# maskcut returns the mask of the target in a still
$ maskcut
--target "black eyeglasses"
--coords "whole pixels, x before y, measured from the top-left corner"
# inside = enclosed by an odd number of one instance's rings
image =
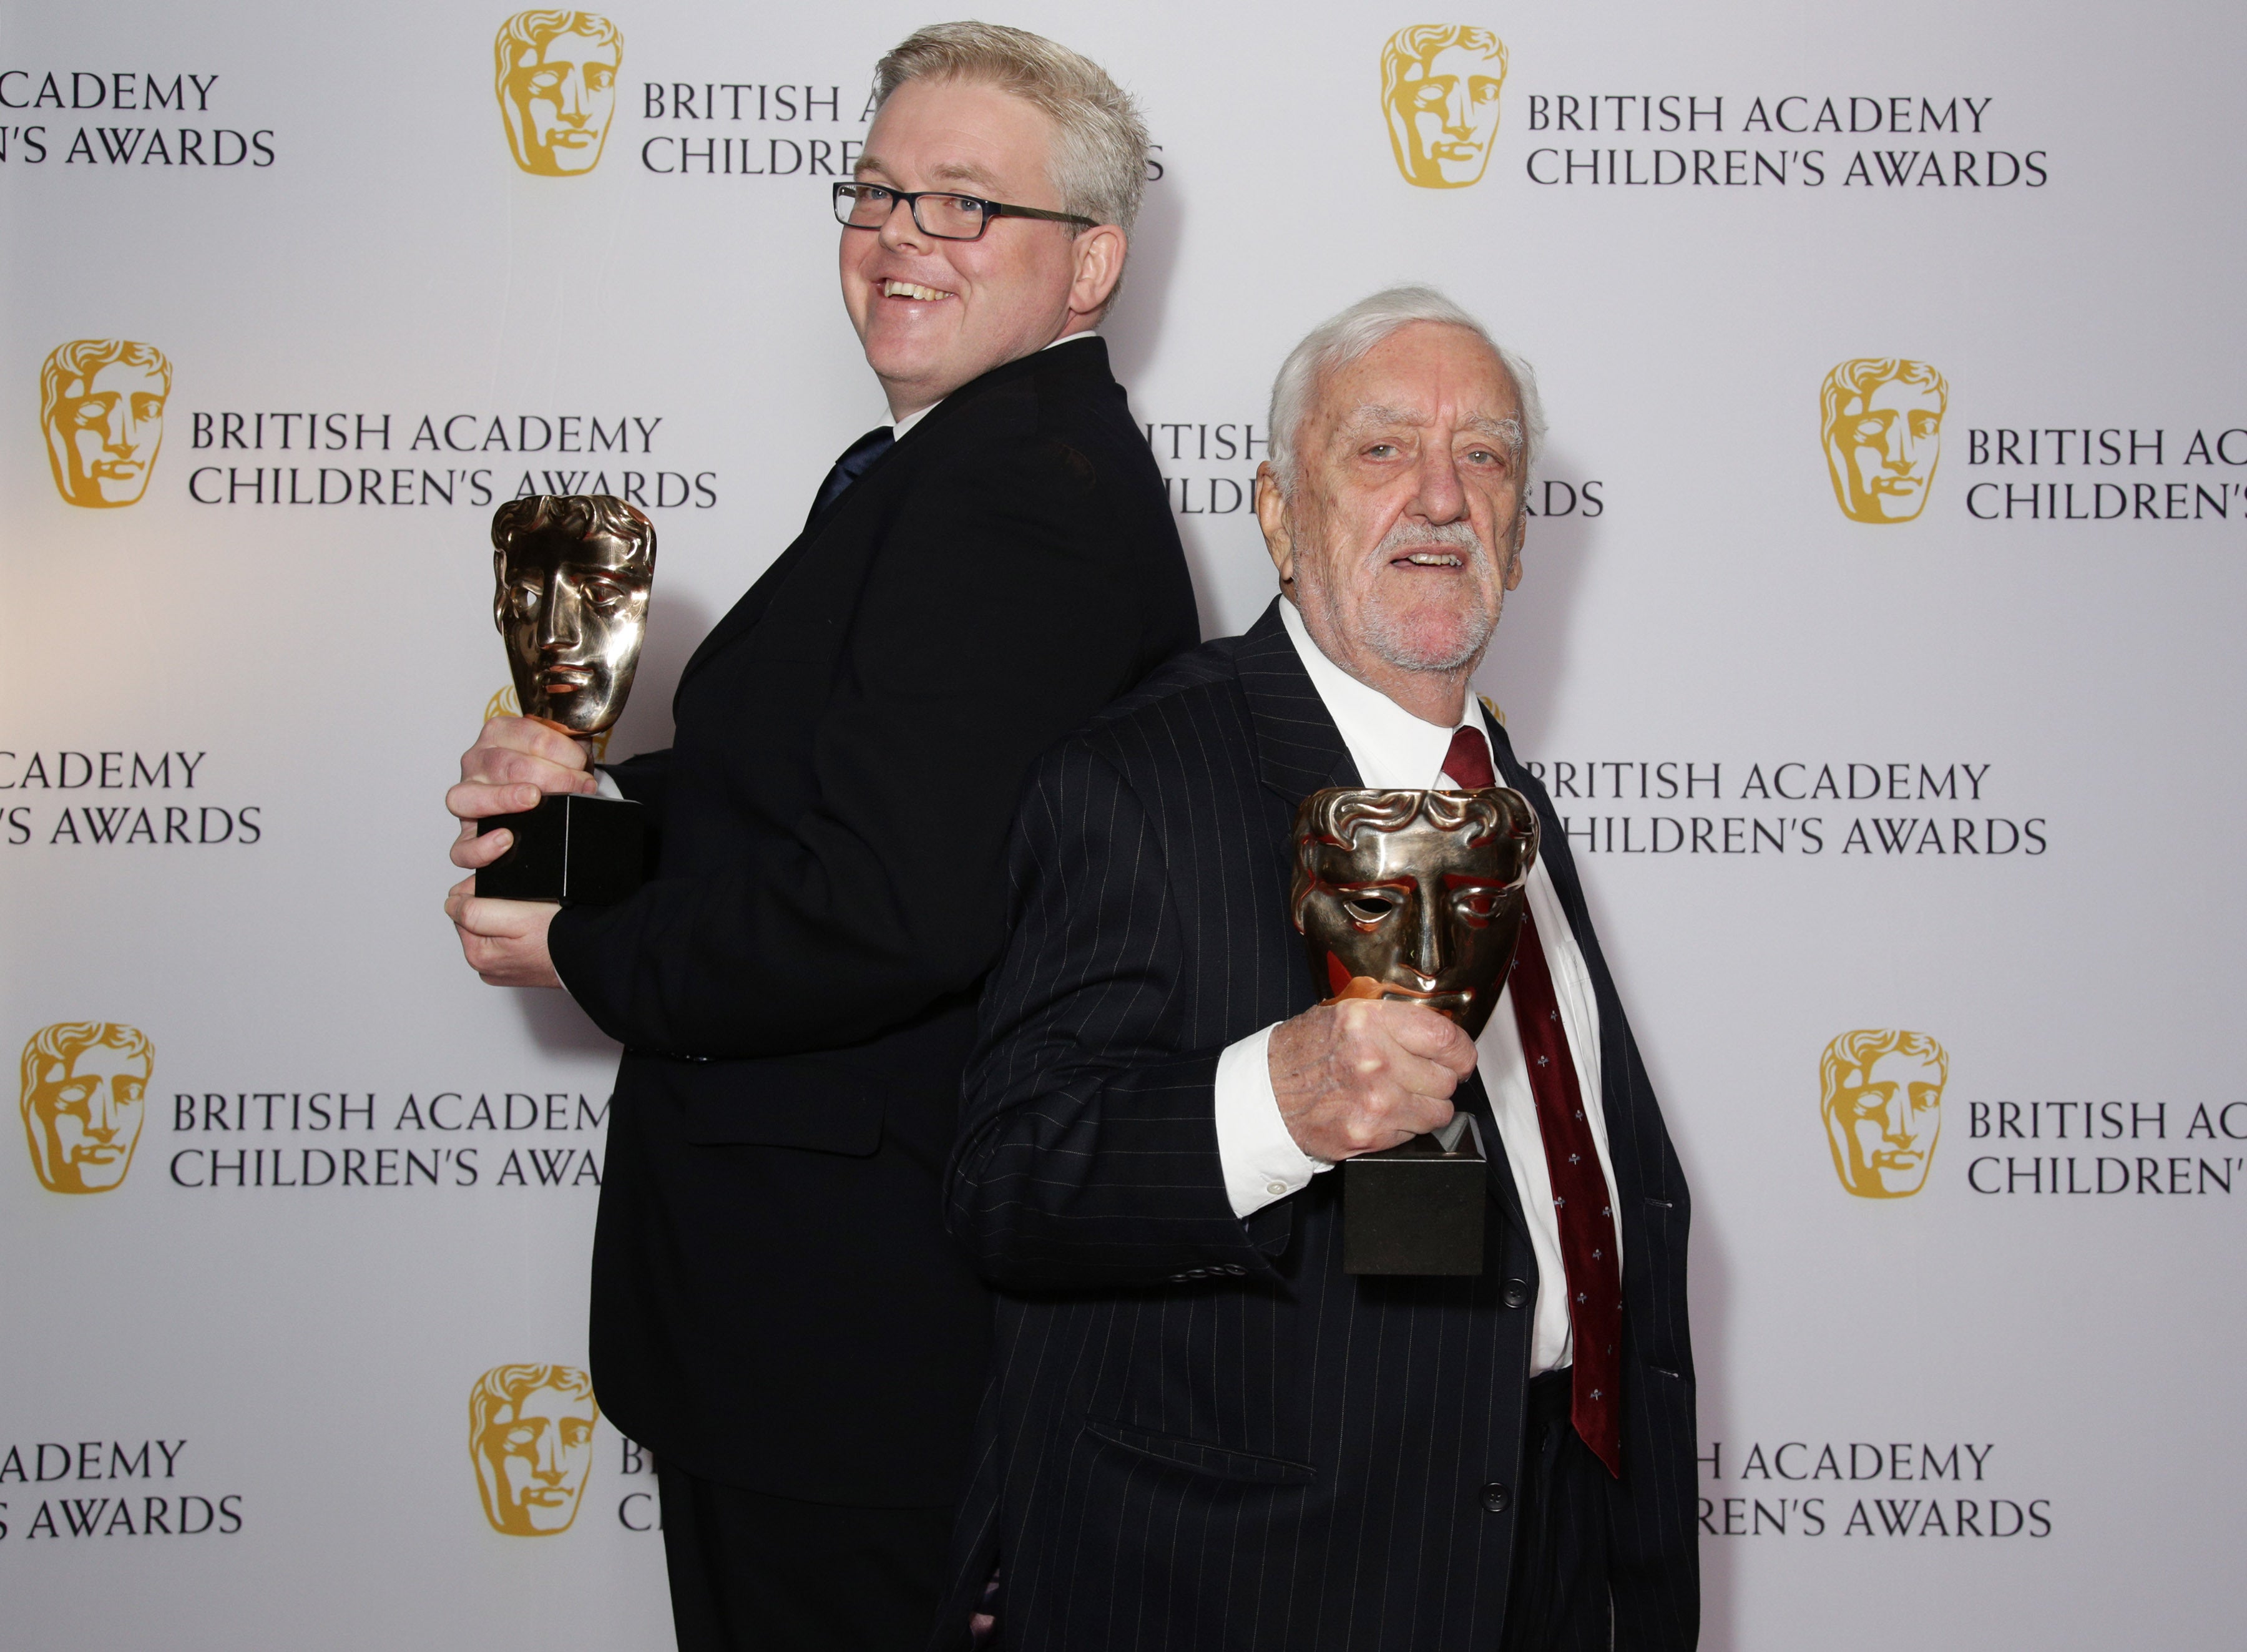
[[[1096,227],[1094,220],[1080,215],[1019,206],[952,192],[907,192],[862,182],[837,182],[833,188],[836,217],[847,228],[878,230],[885,225],[899,201],[906,203],[919,229],[931,237],[970,242],[980,238],[992,218],[1011,216],[1068,223],[1087,228]]]

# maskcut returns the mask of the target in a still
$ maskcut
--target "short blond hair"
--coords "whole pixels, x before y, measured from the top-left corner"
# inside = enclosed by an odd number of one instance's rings
[[[966,21],[925,26],[917,31],[880,58],[876,70],[877,106],[909,80],[956,80],[987,85],[1028,100],[1053,120],[1055,132],[1050,176],[1067,212],[1130,231],[1141,206],[1146,179],[1148,132],[1135,103],[1096,63],[1042,36],[1004,25]]]

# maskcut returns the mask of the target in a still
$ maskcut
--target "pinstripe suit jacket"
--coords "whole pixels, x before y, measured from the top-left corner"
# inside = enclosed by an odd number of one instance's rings
[[[949,1183],[949,1225],[1001,1296],[995,1362],[956,1552],[958,1587],[939,1644],[962,1646],[968,1601],[998,1569],[1000,1643],[1011,1650],[1495,1648],[1505,1610],[1515,1510],[1486,1511],[1485,1488],[1516,1480],[1536,1272],[1507,1166],[1494,1159],[1485,1272],[1475,1279],[1352,1278],[1341,1272],[1338,1174],[1240,1221],[1229,1207],[1213,1127],[1213,1074],[1223,1047],[1317,999],[1287,912],[1289,823],[1299,801],[1318,787],[1359,783],[1348,754],[1274,608],[1247,633],[1185,654],[1043,760],[1028,790],[1011,854],[1014,932],[987,993]],[[1603,1103],[1622,1210],[1625,1263],[1623,1473],[1608,1503],[1618,1647],[1690,1648],[1698,1634],[1694,1389],[1685,1307],[1686,1190],[1548,801],[1492,727],[1499,768],[1539,809],[1547,861],[1590,972],[1600,1012]],[[1461,1102],[1488,1109],[1474,1080]]]

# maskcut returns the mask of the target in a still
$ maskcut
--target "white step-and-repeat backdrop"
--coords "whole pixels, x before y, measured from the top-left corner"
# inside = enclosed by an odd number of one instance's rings
[[[1158,147],[1112,348],[1171,487],[1211,635],[1252,620],[1272,582],[1246,503],[1274,368],[1308,324],[1379,284],[1429,279],[1476,310],[1540,369],[1554,431],[1521,587],[1484,678],[1562,811],[1693,1185],[1708,1643],[1743,1649],[2238,1645],[2247,1094],[2237,1054],[2247,400],[2242,398],[2243,13],[2225,4],[1528,5],[1461,9],[1159,3],[1020,5],[1001,15],[1095,55],[1143,99]],[[12,0],[0,18],[0,842],[7,1048],[21,1047],[21,1135],[0,1180],[0,1642],[31,1648],[652,1648],[668,1636],[652,1474],[584,1382],[586,1264],[615,1051],[559,996],[481,987],[444,922],[447,779],[507,674],[489,618],[489,511],[524,491],[614,491],[650,510],[664,544],[646,665],[615,752],[659,745],[685,655],[789,538],[831,455],[883,414],[836,297],[828,189],[864,137],[871,64],[925,11],[639,1],[598,16],[418,3],[48,6]]]

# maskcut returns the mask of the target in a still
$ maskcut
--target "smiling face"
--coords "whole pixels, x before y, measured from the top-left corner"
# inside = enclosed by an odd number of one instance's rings
[[[881,229],[842,229],[838,265],[845,307],[897,418],[928,406],[981,374],[1093,324],[1123,270],[1124,234],[1113,224],[1081,231],[1068,223],[1000,216],[974,241],[941,240],[921,232],[901,202]],[[900,191],[943,190],[1055,212],[1066,209],[1050,173],[1053,123],[1028,101],[982,84],[925,79],[906,81],[880,106],[854,175]]]
[[[538,1386],[494,1409],[476,1442],[475,1458],[488,1517],[495,1528],[512,1535],[544,1535],[565,1530],[572,1524],[590,1470],[597,1410],[591,1393],[573,1393],[555,1386]]]
[[[502,509],[495,525],[495,621],[503,637],[522,713],[581,738],[598,735],[612,727],[624,710],[644,642],[653,561],[652,535],[640,543],[579,509],[586,502],[568,498],[516,501]],[[608,504],[638,527],[646,519],[612,500]]]
[[[1836,1075],[1822,1109],[1838,1174],[1848,1191],[1866,1198],[1898,1198],[1916,1194],[1924,1185],[1940,1130],[1944,1070],[1940,1060],[1928,1054],[1893,1048],[1860,1066],[1841,1068]]]
[[[526,171],[546,175],[573,175],[591,171],[599,160],[613,109],[621,54],[618,42],[570,30],[531,44],[504,43],[508,66],[500,98],[516,162]]]
[[[48,440],[58,486],[70,503],[98,508],[130,505],[142,497],[161,441],[167,381],[157,368],[116,359],[87,376],[66,379],[48,417]]]
[[[1356,976],[1382,983],[1383,997],[1422,1002],[1478,1035],[1493,1008],[1513,955],[1524,908],[1523,884],[1535,854],[1538,829],[1527,802],[1505,788],[1470,794],[1346,789],[1315,793],[1299,810],[1295,829],[1294,916],[1319,986],[1337,995]]]
[[[1292,496],[1282,496],[1269,465],[1259,474],[1258,510],[1269,550],[1313,638],[1328,659],[1362,680],[1409,706],[1399,677],[1430,672],[1465,684],[1498,622],[1506,592],[1519,584],[1523,534],[1522,413],[1513,380],[1495,352],[1472,331],[1445,324],[1411,323],[1324,379],[1295,439],[1301,472]]]
[[[154,1068],[147,1050],[120,1048],[104,1041],[79,1045],[73,1040],[58,1055],[35,1059],[23,1108],[35,1167],[44,1186],[61,1193],[92,1193],[113,1190],[126,1178],[144,1118],[146,1089]],[[98,1037],[111,1030],[104,1027],[95,1029]]]
[[[1486,168],[1499,117],[1499,97],[1506,67],[1504,56],[1461,42],[1445,45],[1424,57],[1405,58],[1397,65],[1395,84],[1389,90],[1387,112],[1397,165],[1410,181],[1425,188],[1458,188],[1479,182]]]

